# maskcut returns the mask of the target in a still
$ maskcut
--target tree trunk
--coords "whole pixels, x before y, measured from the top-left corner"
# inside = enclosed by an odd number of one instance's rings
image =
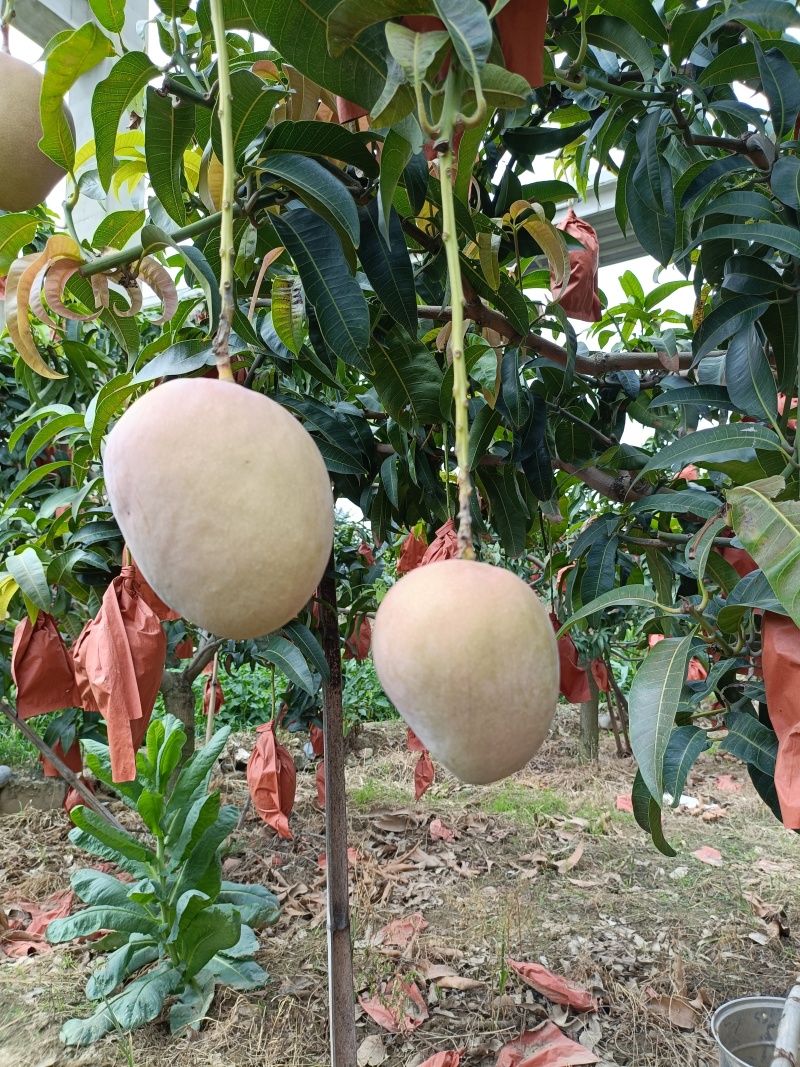
[[[590,692],[590,699],[580,704],[579,759],[584,762],[597,761],[599,752],[599,688],[587,663],[586,670]]]
[[[175,716],[182,724],[187,739],[182,752],[181,765],[195,752],[195,696],[191,683],[185,675],[181,673],[165,670],[162,677],[162,681],[160,689],[163,696],[166,712]]]
[[[327,572],[319,586],[320,620],[323,648],[331,678],[323,687],[323,714],[326,808],[327,895],[329,1012],[331,1051],[331,1067],[356,1067],[357,1048],[353,992],[354,985],[349,913],[348,833],[346,806],[342,701],[342,671],[334,559],[332,554]]]

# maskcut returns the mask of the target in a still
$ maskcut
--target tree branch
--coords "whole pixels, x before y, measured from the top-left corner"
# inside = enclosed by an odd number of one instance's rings
[[[473,291],[474,299],[466,304],[464,314],[478,325],[492,329],[512,343],[522,345],[562,367],[567,367],[569,355],[563,347],[531,331],[523,337],[503,315],[484,305]],[[599,351],[589,354],[576,356],[574,366],[575,372],[598,377],[613,371],[626,370],[665,370],[657,352],[632,352],[628,353]],[[451,308],[435,306],[417,306],[418,317],[440,322],[448,322],[451,318]],[[692,366],[693,353],[680,353],[679,358],[680,368],[686,370]]]
[[[213,638],[208,640],[199,647],[194,657],[181,673],[186,680],[192,682],[200,675],[204,668],[213,658],[218,649],[225,643],[226,639],[222,638]]]

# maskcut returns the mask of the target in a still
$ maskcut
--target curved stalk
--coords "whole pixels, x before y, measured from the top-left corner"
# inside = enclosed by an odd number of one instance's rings
[[[461,275],[453,193],[454,157],[450,144],[440,156],[440,177],[442,212],[442,240],[445,248],[452,303],[451,337],[450,342],[454,377],[453,392],[455,407],[455,449],[458,466],[459,511],[458,546],[460,558],[474,559],[471,530],[470,501],[472,486],[468,461],[469,436],[468,417],[468,380],[464,352],[464,295]]]
[[[219,87],[217,102],[217,110],[221,130],[223,179],[222,184],[220,234],[220,282],[221,310],[219,324],[213,345],[219,379],[234,382],[230,364],[229,341],[234,311],[233,278],[234,255],[233,238],[233,218],[235,179],[235,166],[232,124],[232,95],[229,60],[226,43],[223,0],[210,0],[211,17],[217,60],[217,76]]]

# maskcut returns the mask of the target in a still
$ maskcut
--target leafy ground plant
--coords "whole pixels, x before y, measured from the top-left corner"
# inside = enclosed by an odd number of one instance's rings
[[[170,1027],[174,1034],[190,1027],[198,1030],[219,983],[242,991],[263,987],[269,975],[252,959],[259,946],[254,930],[277,922],[279,901],[262,886],[223,882],[220,849],[237,822],[238,808],[220,805],[220,791],[207,792],[213,766],[229,735],[228,727],[217,732],[209,743],[192,756],[171,783],[186,737],[177,718],[169,716],[151,723],[144,748],[137,756],[137,781],[113,784],[108,747],[98,742],[85,742],[86,762],[97,778],[113,788],[130,808],[137,811],[147,830],[138,836],[112,828],[86,806],[73,809],[70,841],[88,853],[115,864],[134,878],[132,883],[94,869],[82,869],[72,876],[72,888],[89,907],[69,917],[51,922],[46,933],[50,943],[61,943],[104,930],[109,931],[96,947],[111,952],[86,985],[87,998],[101,1005],[90,1017],[69,1020],[60,1035],[66,1045],[89,1045],[115,1028],[131,1031],[157,1018],[171,996]]]

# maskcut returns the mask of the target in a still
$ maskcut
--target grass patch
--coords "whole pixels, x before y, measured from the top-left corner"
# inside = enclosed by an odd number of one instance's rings
[[[38,758],[38,752],[32,744],[10,723],[6,720],[0,727],[0,765],[5,765],[13,767],[32,767],[36,765]]]
[[[411,798],[410,789],[403,789],[391,782],[371,778],[367,778],[351,795],[352,802],[355,807],[361,809],[368,809],[378,804],[407,804]]]
[[[517,785],[512,782],[504,786],[487,799],[482,807],[486,812],[505,815],[513,821],[528,824],[536,823],[542,816],[567,814],[568,808],[564,798],[546,787],[532,789]]]

